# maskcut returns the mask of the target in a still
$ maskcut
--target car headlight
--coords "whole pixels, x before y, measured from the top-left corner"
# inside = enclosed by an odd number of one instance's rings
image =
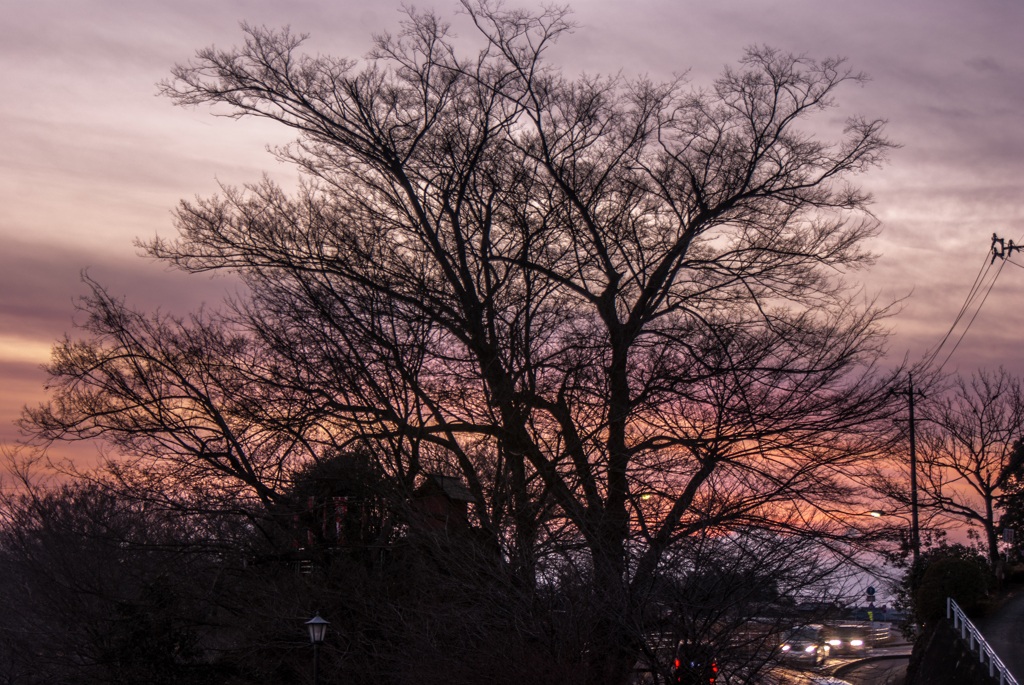
[[[842,644],[841,640],[834,639],[828,641],[828,644],[832,646],[838,646]]]
[[[863,640],[855,639],[856,640],[851,640],[850,644],[853,646],[861,646],[864,644]]]
[[[804,651],[808,653],[814,652],[817,648],[815,645],[810,645],[806,647]]]
[[[789,651],[791,648],[791,646],[787,644],[783,644],[781,648],[783,652]]]

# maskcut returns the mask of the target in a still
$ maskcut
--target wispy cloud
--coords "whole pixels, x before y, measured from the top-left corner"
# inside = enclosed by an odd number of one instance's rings
[[[137,256],[131,239],[173,234],[171,211],[179,199],[218,192],[218,180],[233,185],[257,181],[265,170],[285,185],[295,182],[295,172],[267,155],[264,145],[289,142],[293,133],[266,123],[220,119],[203,110],[180,109],[153,94],[174,63],[187,61],[199,47],[239,43],[239,20],[311,33],[309,51],[361,58],[370,47],[371,33],[397,30],[400,4],[371,6],[357,0],[229,3],[98,0],[39,0],[7,6],[0,28],[0,125],[6,143],[0,149],[0,360],[0,424],[10,425],[18,394],[40,398],[42,377],[35,365],[46,359],[50,343],[72,328],[73,298],[86,293],[78,275],[82,268],[139,307],[183,313],[202,302],[216,302],[235,282],[183,276]],[[734,64],[746,45],[765,44],[815,57],[842,55],[854,70],[868,72],[872,82],[841,94],[841,109],[823,135],[840,128],[847,113],[888,118],[891,137],[902,144],[887,169],[864,177],[885,227],[875,247],[884,254],[875,268],[860,275],[869,290],[891,298],[915,292],[895,323],[894,357],[920,352],[943,336],[968,289],[992,232],[1016,239],[1024,233],[1024,53],[1019,47],[1024,5],[1000,0],[866,0],[857,3],[747,0],[712,2],[579,0],[573,4],[580,28],[550,51],[570,76],[585,72],[666,79],[685,72],[693,85],[708,87],[725,64]],[[967,370],[978,364],[1024,365],[1017,349],[1024,334],[1024,272],[1007,268],[955,360]],[[466,37],[472,32],[462,18],[454,26]],[[434,6],[447,14],[455,2]]]

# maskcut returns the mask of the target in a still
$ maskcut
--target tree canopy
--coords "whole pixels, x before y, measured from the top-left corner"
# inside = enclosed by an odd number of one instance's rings
[[[97,286],[86,302],[88,339],[58,343],[51,366],[56,398],[26,415],[24,426],[42,440],[103,437],[167,481],[279,507],[290,473],[306,462],[355,449],[374,455],[376,472],[409,493],[428,472],[461,477],[475,500],[474,519],[498,561],[521,583],[534,587],[550,568],[580,568],[597,610],[586,668],[588,682],[624,682],[649,636],[640,618],[655,587],[673,553],[693,536],[757,529],[759,535],[848,545],[849,514],[861,505],[853,477],[877,454],[893,400],[877,363],[884,351],[886,312],[845,279],[873,259],[864,244],[879,228],[852,177],[880,164],[891,147],[880,120],[849,118],[836,142],[826,142],[800,129],[811,117],[832,111],[838,88],[865,80],[837,58],[818,61],[758,46],[708,87],[584,75],[571,80],[544,59],[547,48],[572,26],[566,10],[554,8],[535,14],[467,1],[463,9],[487,45],[465,57],[440,16],[410,11],[399,35],[380,35],[366,61],[301,54],[302,36],[247,26],[244,46],[232,50],[202,49],[162,87],[180,106],[209,105],[224,116],[269,118],[297,131],[295,143],[274,153],[302,170],[303,184],[291,195],[267,180],[179,205],[176,240],[157,238],[143,245],[150,255],[191,272],[235,270],[251,293],[222,310],[185,321],[135,312]]]

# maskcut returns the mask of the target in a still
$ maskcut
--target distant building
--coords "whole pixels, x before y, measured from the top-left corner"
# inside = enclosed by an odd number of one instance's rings
[[[412,502],[413,516],[412,525],[428,530],[466,530],[470,528],[468,505],[477,500],[459,478],[437,474],[428,474],[425,481],[414,493]]]

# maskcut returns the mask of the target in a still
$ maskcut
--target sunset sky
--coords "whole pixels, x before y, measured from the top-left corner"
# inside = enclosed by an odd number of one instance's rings
[[[74,298],[86,292],[79,275],[82,270],[137,307],[183,314],[205,302],[215,306],[234,285],[230,279],[181,275],[138,255],[132,240],[173,234],[171,211],[180,199],[215,193],[218,181],[232,186],[257,181],[264,172],[285,185],[294,184],[296,171],[273,160],[264,146],[289,142],[289,131],[262,121],[217,119],[205,109],[185,110],[156,95],[156,84],[203,46],[229,47],[241,41],[240,21],[311,34],[306,50],[360,58],[369,50],[371,33],[399,30],[398,4],[347,1],[268,1],[35,0],[5,4],[0,36],[0,293],[0,441],[14,441],[20,407],[45,399],[43,364],[54,339],[73,331]],[[872,192],[884,232],[870,245],[881,257],[871,270],[853,275],[869,295],[888,301],[907,296],[901,312],[892,319],[891,359],[916,358],[940,340],[952,322],[989,250],[992,233],[1024,243],[1024,4],[1009,0],[807,1],[580,0],[572,4],[579,28],[549,53],[569,76],[585,72],[666,79],[686,71],[693,86],[709,85],[725,64],[735,63],[747,45],[763,44],[817,58],[839,55],[872,78],[868,85],[841,90],[836,122],[852,114],[889,119],[888,135],[901,145],[885,168],[862,178],[861,185]],[[1000,366],[1024,375],[1024,268],[1008,263],[949,366],[965,373]],[[417,4],[450,16],[456,1]],[[59,447],[53,453],[84,458],[96,450]],[[472,31],[456,18],[456,32],[467,36]]]

